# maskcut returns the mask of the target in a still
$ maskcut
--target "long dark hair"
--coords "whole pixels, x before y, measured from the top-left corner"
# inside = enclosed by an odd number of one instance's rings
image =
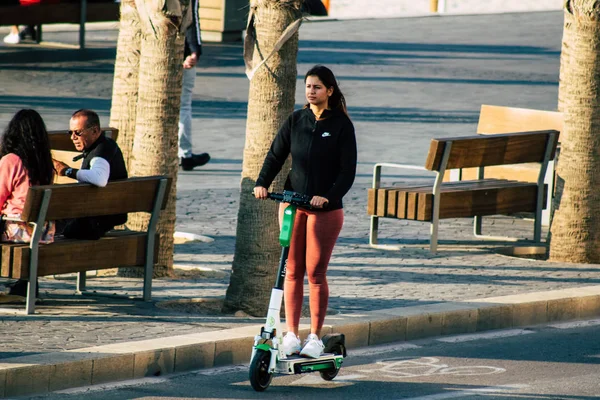
[[[2,137],[0,147],[0,158],[12,152],[18,156],[27,170],[29,179],[32,185],[43,185],[52,183],[54,174],[54,169],[51,154],[48,133],[44,121],[37,111],[29,109],[24,109],[17,112],[8,125]]]
[[[304,83],[309,76],[317,76],[322,83],[328,88],[334,88],[332,95],[329,98],[328,104],[331,109],[336,109],[342,111],[347,115],[346,101],[340,89],[334,74],[330,69],[322,65],[315,65],[305,74]]]

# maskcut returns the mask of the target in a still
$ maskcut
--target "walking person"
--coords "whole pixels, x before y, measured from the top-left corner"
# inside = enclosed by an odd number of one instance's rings
[[[186,31],[183,68],[183,74],[180,113],[178,137],[178,157],[180,157],[181,165],[182,169],[186,171],[193,170],[195,167],[202,166],[209,162],[211,156],[207,153],[195,154],[192,151],[192,98],[196,77],[196,66],[199,58],[202,52],[198,11],[199,9],[199,0],[193,0],[191,5],[192,9],[192,23]]]
[[[357,152],[354,127],[347,114],[345,100],[332,71],[328,67],[316,65],[305,74],[305,92],[308,103],[301,109],[293,112],[281,127],[268,152],[254,189],[255,198],[266,199],[269,187],[291,153],[292,164],[285,183],[285,189],[311,196],[311,209],[298,208],[293,229],[284,285],[285,309],[287,332],[283,339],[282,347],[286,355],[297,353],[315,359],[322,354],[324,346],[320,338],[328,304],[329,294],[326,272],[333,249],[342,227],[344,218],[342,199],[352,186],[356,174]],[[298,334],[303,298],[304,275],[308,274],[311,332],[302,346]],[[287,205],[280,204],[280,216]]]

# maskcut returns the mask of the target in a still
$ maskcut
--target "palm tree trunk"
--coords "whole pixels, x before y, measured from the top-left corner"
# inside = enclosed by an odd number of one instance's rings
[[[600,109],[599,104],[600,86],[600,10],[596,7],[597,1],[593,0],[566,1],[565,12],[571,13],[572,22],[565,25],[565,44],[569,52],[567,73],[568,79],[563,83],[564,103],[564,134],[561,144],[562,148],[557,170],[557,186],[562,187],[562,192],[555,202],[556,209],[551,229],[550,260],[580,263],[600,263],[600,174]]]
[[[122,151],[128,172],[130,168],[129,162],[131,155],[135,130],[139,78],[139,68],[141,33],[138,13],[135,4],[135,0],[122,0],[120,8],[120,17],[119,32],[113,82],[113,91],[109,126],[119,129],[119,133],[117,137],[117,142]],[[111,275],[117,274],[117,269],[97,270],[98,276]],[[141,274],[136,267],[132,272],[136,276]],[[125,275],[132,275],[128,271]]]
[[[277,218],[277,205],[273,202],[256,200],[251,193],[270,145],[280,126],[293,110],[295,99],[296,78],[297,74],[296,60],[298,47],[298,35],[296,32],[264,65],[257,70],[250,82],[245,146],[244,150],[240,199],[236,236],[236,244],[230,283],[226,295],[224,311],[242,310],[251,315],[265,315],[268,307],[270,292],[274,282],[281,250],[278,244],[279,228]],[[255,13],[256,44],[254,48],[253,60],[258,60],[270,53],[286,28],[300,17],[300,0],[253,0],[250,7]],[[273,184],[274,190],[281,189],[289,168],[289,164],[282,168],[282,172]]]
[[[135,0],[122,0],[120,8],[120,24],[114,75],[110,125],[119,129],[117,141],[122,151],[128,170],[130,170],[130,161],[135,131],[139,78],[141,35],[141,28],[138,14],[135,4]]]
[[[160,248],[153,276],[170,276],[173,266],[173,238],[176,215],[176,186],[178,166],[177,150],[178,142],[178,127],[182,74],[184,35],[181,31],[182,14],[188,6],[189,1],[166,1],[163,7],[154,1],[144,0],[136,0],[141,26],[141,52],[139,74],[139,90],[136,114],[135,133],[130,164],[130,176],[167,175],[173,179],[166,209],[162,212],[158,227],[160,238]],[[141,214],[130,215],[128,225],[134,229],[144,229],[147,225],[149,216]]]
[[[560,61],[559,86],[558,97],[558,111],[564,111],[567,96],[565,87],[569,80],[567,76],[569,70],[569,66],[571,50],[571,46],[573,42],[572,36],[574,32],[573,23],[573,15],[570,9],[570,1],[565,4],[564,14],[563,33],[561,50]]]

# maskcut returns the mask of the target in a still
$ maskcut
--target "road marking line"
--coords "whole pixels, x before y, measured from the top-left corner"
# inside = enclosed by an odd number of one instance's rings
[[[454,336],[447,337],[436,339],[438,341],[450,343],[456,343],[463,342],[486,339],[492,339],[508,337],[517,336],[535,333],[534,331],[521,329],[513,329],[511,330],[507,330],[490,332],[475,334],[470,334]]]
[[[600,319],[593,319],[595,320],[579,321],[575,321],[563,323],[561,323],[549,325],[550,327],[558,329],[568,329],[584,327],[595,326],[600,325]]]
[[[404,343],[403,344],[389,345],[382,345],[369,347],[356,350],[349,350],[348,352],[349,356],[364,356],[380,354],[389,353],[389,352],[398,351],[421,348],[421,346],[416,345],[412,344]]]
[[[529,385],[519,384],[514,384],[510,385],[504,385],[470,389],[463,390],[455,392],[441,393],[411,398],[406,398],[401,400],[441,400],[448,399],[459,398],[467,396],[474,396],[480,393],[504,393],[509,392],[514,390],[523,389],[529,387]]]

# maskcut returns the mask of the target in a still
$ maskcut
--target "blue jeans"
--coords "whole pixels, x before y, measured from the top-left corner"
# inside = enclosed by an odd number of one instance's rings
[[[195,84],[196,74],[196,68],[193,67],[189,69],[183,69],[183,75],[181,99],[178,137],[179,141],[178,150],[178,157],[192,157],[192,97]]]

